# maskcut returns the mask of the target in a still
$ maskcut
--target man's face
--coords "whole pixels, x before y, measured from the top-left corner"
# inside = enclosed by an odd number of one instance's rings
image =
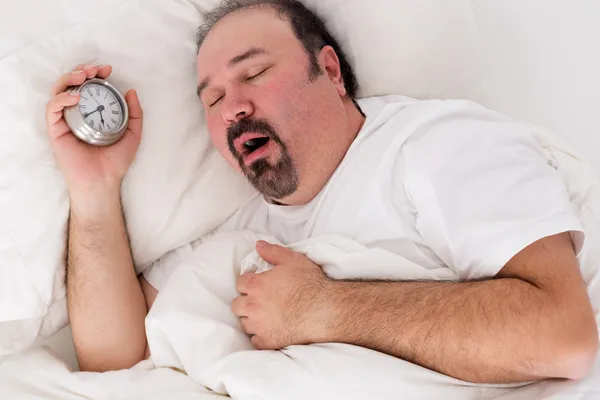
[[[309,185],[319,173],[320,165],[336,143],[334,138],[346,127],[342,97],[346,94],[342,84],[332,82],[324,69],[318,76],[310,75],[309,58],[302,44],[295,36],[288,20],[280,18],[274,9],[268,7],[242,10],[229,15],[212,28],[200,49],[197,60],[199,93],[204,109],[212,142],[229,163],[243,172],[256,189],[271,198],[281,200],[293,194],[302,184]]]

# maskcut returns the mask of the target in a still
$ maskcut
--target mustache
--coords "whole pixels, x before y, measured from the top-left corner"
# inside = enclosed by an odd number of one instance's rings
[[[232,125],[227,130],[227,140],[230,152],[237,158],[240,157],[233,142],[244,134],[249,132],[256,133],[260,133],[272,139],[282,146],[284,145],[276,131],[270,123],[263,119],[254,119],[244,118]]]

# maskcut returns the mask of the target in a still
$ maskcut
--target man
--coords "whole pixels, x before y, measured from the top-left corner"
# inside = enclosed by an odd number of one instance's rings
[[[356,79],[340,47],[316,16],[293,0],[228,1],[208,15],[199,35],[198,88],[213,144],[232,166],[240,170],[260,192],[219,229],[248,229],[275,236],[285,244],[326,233],[344,234],[366,245],[398,253],[428,268],[450,268],[458,278],[452,282],[358,282],[332,281],[309,259],[288,249],[262,242],[256,243],[259,254],[276,268],[265,274],[240,276],[237,286],[240,295],[231,306],[258,349],[280,349],[287,345],[339,341],[375,349],[460,379],[476,382],[518,382],[553,377],[577,379],[586,375],[597,355],[598,331],[576,256],[585,241],[581,225],[569,202],[565,186],[532,137],[521,126],[469,102],[416,101],[400,97],[356,100]],[[104,371],[130,367],[148,355],[143,320],[157,293],[183,257],[194,257],[194,244],[167,255],[138,280],[134,272],[120,204],[120,184],[136,152],[142,129],[142,111],[135,92],[126,94],[132,122],[123,140],[109,148],[92,148],[74,139],[62,119],[62,109],[79,101],[62,91],[93,76],[108,77],[111,67],[80,66],[57,82],[47,112],[49,132],[56,158],[68,184],[71,206],[68,264],[68,301],[74,340],[82,370]]]

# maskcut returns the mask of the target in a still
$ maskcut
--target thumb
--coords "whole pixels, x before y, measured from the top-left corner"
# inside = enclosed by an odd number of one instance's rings
[[[140,136],[142,130],[143,116],[143,112],[139,100],[138,96],[136,91],[132,89],[126,93],[125,98],[127,103],[129,114],[129,120],[128,129],[132,132],[137,136]]]
[[[256,243],[256,248],[259,255],[263,260],[274,266],[279,265],[289,260],[295,256],[295,252],[292,250],[285,247],[274,244],[269,243],[261,240]]]

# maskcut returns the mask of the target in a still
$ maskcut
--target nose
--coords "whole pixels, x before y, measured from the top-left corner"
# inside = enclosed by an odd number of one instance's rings
[[[223,119],[227,125],[230,125],[239,122],[241,119],[249,117],[253,114],[254,110],[253,104],[249,99],[238,96],[239,97],[232,98],[232,96],[228,96],[229,98],[226,97],[224,103],[221,108],[222,115]]]

